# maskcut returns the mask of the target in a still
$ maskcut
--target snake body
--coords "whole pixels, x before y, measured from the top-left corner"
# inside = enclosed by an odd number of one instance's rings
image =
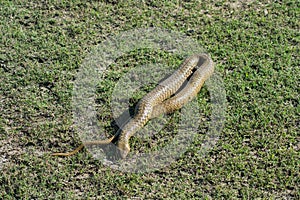
[[[188,57],[175,72],[142,98],[139,102],[137,111],[134,117],[127,122],[111,139],[90,141],[85,142],[72,152],[68,153],[55,153],[51,155],[64,156],[72,155],[79,151],[84,145],[95,145],[108,144],[118,137],[117,143],[116,144],[122,158],[126,157],[130,150],[129,141],[132,136],[141,128],[146,124],[149,119],[154,118],[165,113],[171,113],[179,109],[197,95],[205,81],[211,76],[214,70],[214,64],[210,57],[206,54],[198,54]],[[187,81],[186,85],[182,89],[182,84]],[[171,95],[175,95],[174,96],[170,98]]]

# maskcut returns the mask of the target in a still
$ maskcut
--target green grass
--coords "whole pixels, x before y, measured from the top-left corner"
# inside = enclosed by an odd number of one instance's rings
[[[38,1],[4,1],[0,3],[0,147],[0,196],[5,199],[96,199],[100,198],[115,199],[160,199],[165,198],[202,199],[299,199],[300,168],[299,101],[300,76],[299,49],[299,1],[230,1],[138,1],[90,1],[86,4],[81,1],[53,1],[46,3]],[[202,141],[195,141],[190,149],[172,164],[154,172],[144,173],[124,173],[105,166],[85,151],[68,158],[50,157],[51,152],[71,150],[81,143],[80,139],[73,125],[71,99],[74,80],[83,60],[94,47],[110,36],[130,29],[156,27],[181,32],[188,35],[206,48],[216,63],[216,71],[221,74],[224,82],[228,104],[225,124],[217,144],[204,156],[197,154]],[[178,64],[181,60],[160,53],[142,52],[137,51],[126,57],[120,59],[108,72],[107,79],[99,85],[98,94],[99,102],[108,105],[111,92],[115,82],[129,69],[159,59]],[[109,111],[99,114],[99,118],[109,125],[112,121],[112,115]],[[208,98],[209,94],[205,88],[198,97]],[[209,101],[202,100],[202,109],[209,108]],[[133,152],[139,144],[134,140]],[[210,115],[206,112],[202,115],[206,118]]]

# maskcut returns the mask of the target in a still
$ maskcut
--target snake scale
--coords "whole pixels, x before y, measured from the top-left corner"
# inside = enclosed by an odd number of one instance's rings
[[[195,97],[200,90],[205,81],[211,76],[214,70],[214,64],[208,54],[202,53],[204,54],[199,54],[193,55],[187,58],[176,71],[147,94],[138,102],[138,107],[135,115],[123,128],[118,130],[116,134],[110,138],[105,140],[86,141],[73,151],[68,153],[53,153],[54,156],[69,156],[74,154],[86,145],[102,145],[111,143],[114,139],[118,138],[116,144],[122,158],[126,157],[130,150],[129,140],[136,132],[146,124],[148,120],[165,113],[171,113],[179,109],[189,101]],[[187,81],[186,85],[183,84]]]

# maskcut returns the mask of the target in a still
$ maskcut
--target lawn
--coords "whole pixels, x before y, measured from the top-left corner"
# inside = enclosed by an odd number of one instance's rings
[[[299,103],[300,85],[299,32],[300,2],[295,0],[271,1],[233,0],[177,1],[132,1],[117,1],[113,0],[101,1],[13,1],[1,0],[0,5],[0,138],[0,198],[5,199],[219,199],[300,199],[300,129],[300,107]],[[213,111],[210,86],[212,82],[205,84],[196,101],[201,112],[198,117],[204,121],[197,128],[196,135],[186,151],[169,164],[153,171],[133,173],[114,169],[97,159],[86,149],[71,157],[53,157],[50,153],[71,151],[83,142],[74,123],[73,88],[86,57],[100,44],[117,35],[134,30],[157,28],[183,34],[205,49],[211,56],[215,64],[215,74],[221,82],[222,90],[226,92],[224,108],[224,122],[219,130],[217,142],[205,153],[201,153],[203,141],[207,132]],[[114,115],[111,111],[112,95],[117,82],[127,73],[139,67],[161,62],[175,70],[185,57],[174,56],[171,51],[155,50],[147,49],[134,49],[119,57],[106,69],[102,79],[97,82],[95,108],[97,119],[108,135],[113,135],[116,130]],[[131,141],[132,153],[151,152],[158,145],[162,146],[172,140],[177,131],[176,124],[180,122],[180,111],[168,116],[168,123],[163,130],[151,137],[150,143],[142,138],[134,137]],[[132,107],[154,85],[150,85],[142,91],[136,91],[130,102]]]

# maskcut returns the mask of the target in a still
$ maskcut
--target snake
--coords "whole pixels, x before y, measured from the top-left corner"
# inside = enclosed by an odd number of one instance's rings
[[[134,117],[129,120],[123,127],[119,129],[115,135],[105,140],[100,140],[86,141],[74,150],[72,152],[64,153],[53,153],[52,156],[69,156],[75,154],[85,146],[90,145],[106,145],[111,143],[117,138],[116,145],[122,159],[126,158],[130,150],[129,139],[150,120],[162,114],[172,113],[181,108],[190,101],[197,96],[204,83],[214,72],[214,64],[209,55],[205,53],[193,55],[187,58],[174,73],[158,84],[153,90],[148,93],[139,101]]]

